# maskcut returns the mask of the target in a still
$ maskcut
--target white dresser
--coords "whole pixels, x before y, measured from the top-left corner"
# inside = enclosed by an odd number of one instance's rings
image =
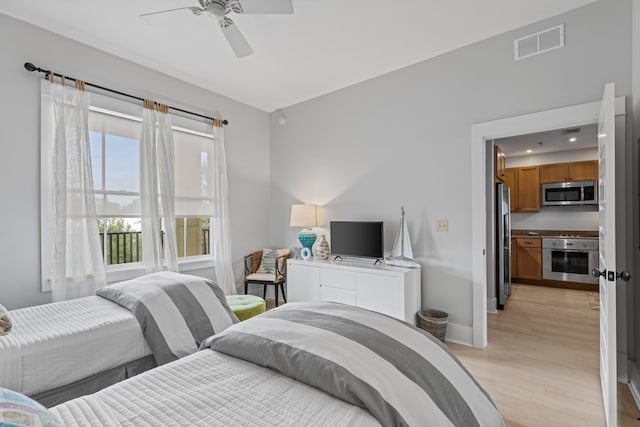
[[[421,308],[421,268],[406,268],[383,265],[376,269],[372,263],[352,262],[335,263],[331,261],[289,259],[287,269],[287,300],[291,302],[309,302],[330,301],[352,305],[379,312],[404,320],[412,324],[416,324],[416,314]]]

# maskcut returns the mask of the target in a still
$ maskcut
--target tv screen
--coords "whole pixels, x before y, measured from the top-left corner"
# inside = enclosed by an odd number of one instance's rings
[[[331,248],[331,252],[333,256],[347,256],[356,257],[383,258],[384,243],[383,238],[383,222],[361,222],[339,221],[332,221],[330,224]]]

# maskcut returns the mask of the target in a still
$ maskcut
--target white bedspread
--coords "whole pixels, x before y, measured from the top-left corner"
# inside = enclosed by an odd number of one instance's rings
[[[52,411],[59,415],[67,427],[86,426],[119,426],[123,427],[154,426],[333,426],[365,427],[380,425],[367,411],[339,400],[321,391],[284,376],[274,371],[210,350],[204,350],[194,354],[144,373],[94,394],[76,399],[54,407]]]
[[[150,350],[143,336],[137,320],[129,311],[101,297],[94,296],[10,311],[13,321],[13,329],[10,334],[0,337],[0,386],[31,395],[71,383],[91,375],[110,369],[151,354]]]

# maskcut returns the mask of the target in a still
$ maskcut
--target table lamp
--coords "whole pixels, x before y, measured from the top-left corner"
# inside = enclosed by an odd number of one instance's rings
[[[304,227],[303,228],[298,235],[298,239],[304,248],[308,248],[311,252],[311,248],[315,242],[317,237],[316,233],[310,227],[318,227],[317,205],[309,204],[295,204],[291,206],[290,226],[293,227]]]

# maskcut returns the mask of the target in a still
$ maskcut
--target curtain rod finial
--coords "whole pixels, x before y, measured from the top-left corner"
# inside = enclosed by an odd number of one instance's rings
[[[24,64],[24,68],[29,71],[32,72],[37,70],[37,67],[33,64],[29,62],[27,62]]]

